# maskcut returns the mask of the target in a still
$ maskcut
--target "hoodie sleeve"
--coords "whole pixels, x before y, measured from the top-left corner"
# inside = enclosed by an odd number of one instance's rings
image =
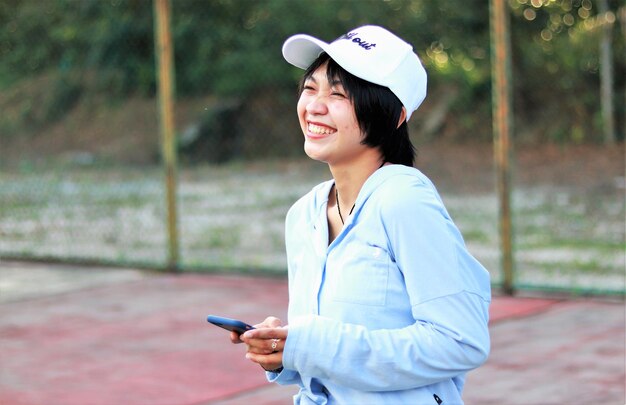
[[[266,372],[267,381],[271,382],[276,383],[280,385],[291,385],[296,384],[301,385],[301,379],[299,373],[293,370],[283,369],[280,373],[270,372]]]
[[[466,250],[460,234],[447,214],[434,189],[429,184],[418,181],[405,191],[395,191],[381,209],[381,215],[389,241],[391,253],[403,275],[410,300],[414,323],[401,329],[369,329],[364,326],[349,324],[316,315],[306,315],[290,320],[289,333],[283,356],[284,367],[305,374],[340,382],[344,386],[363,391],[383,391],[415,388],[457,377],[482,364],[489,354],[488,309],[490,297],[488,273]]]
[[[344,323],[315,315],[306,315],[291,323],[289,337],[286,342],[283,358],[284,369],[294,369],[306,374],[338,382],[347,387],[363,391],[386,391],[416,388],[456,377],[482,364],[486,359],[488,352],[488,343],[481,332],[474,333],[455,327],[449,329],[443,324],[435,324],[424,321],[417,321],[413,325],[400,329],[369,330],[363,326]],[[464,294],[432,301],[421,309],[433,309],[453,303],[461,308],[483,306],[477,298]],[[449,318],[458,318],[469,312],[464,310],[465,314],[454,314]],[[437,311],[441,317],[443,311]]]

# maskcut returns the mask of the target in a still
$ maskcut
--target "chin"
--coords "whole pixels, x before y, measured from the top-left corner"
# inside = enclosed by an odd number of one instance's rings
[[[309,146],[308,147],[305,141],[304,150],[306,155],[310,158],[314,160],[322,162],[326,162],[326,159],[325,154],[321,153],[317,148]]]

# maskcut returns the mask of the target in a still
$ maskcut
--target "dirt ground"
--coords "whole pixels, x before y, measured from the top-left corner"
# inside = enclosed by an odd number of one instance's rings
[[[575,145],[542,144],[538,145],[522,145],[512,149],[511,183],[521,186],[544,185],[544,186],[559,185],[578,188],[580,192],[594,192],[600,190],[624,193],[625,159],[624,143],[611,146],[593,144]],[[435,142],[418,147],[418,166],[432,177],[437,179],[441,187],[459,192],[468,191],[492,191],[495,183],[493,149],[492,145],[484,143],[467,144]]]

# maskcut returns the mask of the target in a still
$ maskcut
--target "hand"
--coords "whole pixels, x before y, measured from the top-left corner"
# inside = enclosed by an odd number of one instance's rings
[[[268,328],[281,327],[282,321],[275,317],[268,317],[261,323],[252,326],[258,329],[259,328]],[[243,343],[243,340],[241,340],[241,334],[232,330],[230,333],[230,339],[232,343],[237,344]]]
[[[272,317],[268,317],[261,324],[255,325],[256,329],[248,331],[237,338],[247,344],[248,350],[246,358],[260,365],[267,371],[275,370],[282,366],[282,354],[288,333],[287,327],[281,327],[282,323],[279,318]]]
[[[237,344],[243,343],[243,342],[240,338],[241,335],[239,333],[232,331],[230,333],[230,339],[232,343]]]

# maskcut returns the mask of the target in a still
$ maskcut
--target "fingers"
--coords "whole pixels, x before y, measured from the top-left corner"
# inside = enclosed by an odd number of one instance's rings
[[[273,339],[269,340],[267,339],[256,339],[254,340],[250,340],[246,342],[248,346],[248,353],[250,353],[266,355],[278,352],[282,352],[284,349],[284,340],[280,339]]]
[[[274,370],[282,366],[282,352],[278,352],[267,355],[257,354],[248,352],[246,355],[246,358],[258,364],[267,371]]]
[[[280,319],[272,316],[268,317],[262,322],[256,325],[254,325],[256,329],[265,328],[274,328],[281,327],[282,323]]]
[[[268,317],[264,322],[270,326],[268,327],[274,328],[278,328],[282,326],[282,323],[280,319],[275,317]]]
[[[250,339],[279,339],[286,340],[288,333],[288,328],[284,327],[272,327],[270,328],[266,327],[264,328],[259,328],[252,330],[248,331],[241,335],[241,340],[246,341]]]
[[[279,318],[271,317],[267,317],[262,323],[255,325],[255,329],[246,332],[237,338],[246,344],[247,348],[246,358],[260,365],[266,370],[275,370],[282,366],[282,354],[288,334],[288,327],[281,327],[282,323]]]
[[[255,354],[266,355],[283,351],[288,334],[288,328],[262,328],[248,331],[239,337],[248,347],[248,352]]]
[[[273,328],[280,328],[282,325],[282,321],[278,318],[272,316],[268,317],[262,322],[253,326],[258,329]],[[241,339],[241,335],[236,332],[230,332],[230,337],[231,343],[238,344],[245,342]]]
[[[240,338],[240,334],[231,331],[229,336],[232,343],[237,344],[243,343],[243,342]]]

